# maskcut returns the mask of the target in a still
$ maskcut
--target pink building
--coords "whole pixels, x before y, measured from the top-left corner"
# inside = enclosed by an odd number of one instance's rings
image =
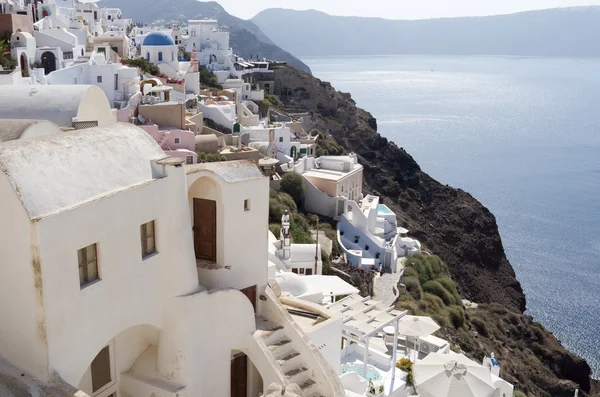
[[[179,129],[159,129],[158,125],[154,124],[147,124],[138,126],[146,131],[160,146],[163,151],[168,155],[174,157],[184,158],[187,164],[197,164],[197,155],[195,151],[195,136],[193,132]]]

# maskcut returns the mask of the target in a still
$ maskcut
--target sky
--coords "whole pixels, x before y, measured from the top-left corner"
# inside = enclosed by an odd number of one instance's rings
[[[442,0],[299,0],[254,0],[250,1],[230,0],[216,0],[231,14],[244,19],[249,19],[265,8],[315,9],[334,15],[381,17],[392,19],[420,19],[445,17],[496,15],[538,9],[587,5],[600,5],[600,0]]]

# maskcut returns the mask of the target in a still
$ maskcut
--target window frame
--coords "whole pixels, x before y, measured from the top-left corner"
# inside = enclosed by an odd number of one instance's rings
[[[177,145],[181,143],[181,138],[179,137],[175,137],[174,140],[174,144],[178,144]]]
[[[157,249],[156,232],[156,226],[155,219],[147,222],[140,225],[140,238],[141,246],[142,260],[148,259],[158,253]],[[153,249],[151,252],[148,247],[148,243],[149,239],[154,239]],[[152,224],[152,234],[148,236],[146,227],[148,224]]]
[[[158,62],[162,62],[163,60],[163,53],[164,52],[160,51],[158,53]]]
[[[244,211],[246,212],[250,212],[251,210],[251,200],[249,199],[244,199]]]
[[[103,76],[99,75],[97,77],[97,83],[103,83]]]
[[[82,248],[77,251],[78,263],[78,272],[80,284],[80,288],[82,289],[96,282],[101,280],[99,268],[98,263],[98,243],[94,243]],[[95,262],[95,266],[96,278],[92,280],[89,279],[88,268],[91,262]],[[94,260],[89,260],[87,256],[87,251],[89,247],[94,247]],[[79,252],[82,252],[82,256],[83,260],[80,260]],[[83,283],[81,276],[81,268],[83,271]]]

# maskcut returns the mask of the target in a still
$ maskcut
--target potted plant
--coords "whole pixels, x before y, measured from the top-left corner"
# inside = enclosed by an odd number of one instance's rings
[[[366,395],[368,397],[383,397],[384,395],[385,390],[383,385],[380,385],[377,389],[375,386],[372,380],[369,380]]]

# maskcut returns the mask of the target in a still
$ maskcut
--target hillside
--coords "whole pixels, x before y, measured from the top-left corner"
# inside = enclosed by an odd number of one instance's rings
[[[480,304],[479,308],[459,311],[458,318],[446,327],[442,335],[478,361],[491,352],[495,353],[503,369],[503,376],[530,397],[571,397],[575,388],[580,388],[587,395],[600,395],[599,383],[590,379],[591,369],[585,361],[567,351],[554,336],[541,325],[525,314],[526,298],[505,253],[494,215],[471,195],[464,191],[440,183],[429,176],[404,149],[377,133],[377,123],[370,113],[357,107],[350,94],[338,92],[329,84],[291,67],[275,70],[275,94],[288,93],[280,96],[285,108],[295,112],[305,112],[310,115],[304,126],[310,130],[317,129],[324,135],[319,144],[318,153],[327,154],[357,153],[364,168],[364,192],[378,195],[397,215],[401,225],[411,230],[411,235],[419,239],[427,250],[439,256],[448,266],[449,273],[462,297]],[[418,314],[436,315],[437,308],[434,302],[422,301],[404,302]]]
[[[276,44],[298,56],[377,55],[410,54],[468,55],[564,56],[581,57],[600,56],[600,47],[594,44],[600,40],[600,7],[590,6],[525,12],[509,15],[421,20],[390,20],[378,18],[345,17],[333,16],[317,11],[298,11],[283,9],[268,9],[255,16],[252,20]]]
[[[175,22],[186,22],[191,19],[202,19],[206,18],[217,19],[221,24],[229,26],[231,34],[231,46],[235,52],[245,58],[258,55],[263,58],[287,62],[310,74],[310,68],[297,58],[288,52],[283,50],[276,45],[252,22],[235,17],[226,12],[224,8],[214,1],[202,2],[195,0],[103,0],[98,4],[102,7],[113,7],[122,9],[124,16],[134,19],[134,21],[149,24],[169,24]]]

